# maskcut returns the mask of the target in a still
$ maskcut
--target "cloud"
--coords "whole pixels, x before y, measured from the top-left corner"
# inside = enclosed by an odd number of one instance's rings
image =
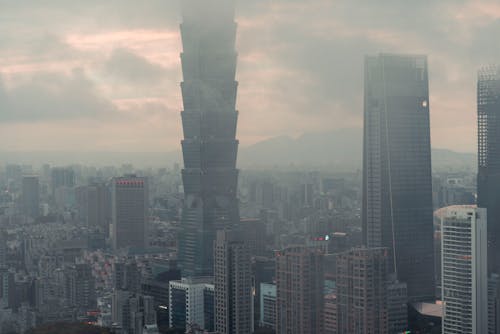
[[[9,88],[4,84],[0,84],[0,122],[24,122],[28,123],[51,120],[90,119],[108,119],[117,114],[117,108],[107,99],[101,95],[93,82],[88,79],[83,71],[75,70],[69,74],[43,72],[34,74],[28,81]]]
[[[123,80],[134,83],[140,82],[141,83],[157,83],[165,79],[168,72],[165,68],[158,64],[152,63],[127,49],[120,48],[114,50],[109,58],[104,65],[104,69],[107,74],[119,80]]]
[[[499,47],[491,41],[500,28],[500,8],[496,0],[388,1],[348,0],[237,0],[238,41],[237,46],[239,57],[237,76],[239,82],[238,105],[240,112],[238,136],[243,146],[269,137],[327,130],[343,127],[362,127],[363,55],[381,52],[428,54],[431,100],[431,123],[434,146],[475,151],[475,90],[476,70],[483,64],[498,62]],[[46,120],[109,117],[118,113],[125,117],[119,120],[129,125],[103,122],[115,136],[126,136],[124,129],[132,128],[135,121],[144,126],[137,128],[137,145],[159,149],[177,149],[182,132],[178,111],[182,109],[179,84],[182,79],[179,57],[182,47],[179,34],[180,13],[179,0],[120,0],[98,1],[36,0],[18,1],[0,0],[0,61],[5,83],[0,92],[2,113],[8,101],[11,110],[0,116],[2,122],[32,122]],[[157,130],[154,140],[147,131],[153,119]],[[113,144],[130,143],[128,138],[115,138]],[[88,137],[97,138],[90,126],[85,130],[92,132]],[[84,73],[72,73],[74,68],[82,68]],[[457,129],[468,135],[457,138]]]

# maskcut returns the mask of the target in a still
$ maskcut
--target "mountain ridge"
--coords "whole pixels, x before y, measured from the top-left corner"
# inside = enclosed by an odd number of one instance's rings
[[[283,135],[266,139],[249,146],[239,148],[237,165],[239,169],[266,168],[308,168],[331,169],[342,171],[360,170],[362,163],[362,129],[352,128],[321,132],[305,133],[297,137]],[[165,152],[14,152],[0,152],[0,162],[39,165],[43,163],[48,163],[52,165],[64,165],[79,164],[105,166],[126,164],[130,163],[140,167],[169,167],[176,163],[182,165],[182,154],[180,150]],[[475,169],[477,159],[475,153],[465,153],[439,148],[432,148],[433,170],[448,169]]]

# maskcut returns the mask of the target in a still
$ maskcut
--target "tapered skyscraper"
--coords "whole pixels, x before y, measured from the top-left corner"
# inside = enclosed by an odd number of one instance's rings
[[[478,129],[478,158],[477,203],[479,207],[487,209],[488,220],[488,266],[490,272],[500,273],[500,67],[496,66],[489,66],[481,69],[478,74],[477,95]]]
[[[181,84],[184,108],[182,115],[184,138],[182,145],[184,164],[182,175],[185,195],[179,239],[179,258],[184,276],[204,276],[213,274],[213,244],[217,230],[231,227],[239,222],[238,202],[236,196],[238,172],[236,168],[236,162],[238,142],[235,138],[238,113],[235,108],[237,91],[237,83],[235,79],[237,56],[235,49],[236,25],[234,18],[234,0],[182,0],[183,22],[181,26],[183,49],[181,56],[184,82]]]
[[[369,247],[384,247],[389,249],[389,266],[397,275],[399,281],[407,282],[409,300],[420,300],[431,299],[435,296],[434,286],[433,231],[429,110],[427,60],[425,56],[391,55],[368,56],[365,60],[364,122],[363,193],[363,224],[364,242]]]

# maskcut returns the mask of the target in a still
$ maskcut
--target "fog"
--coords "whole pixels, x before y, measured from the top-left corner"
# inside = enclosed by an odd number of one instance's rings
[[[499,24],[500,6],[494,1],[425,1],[414,3],[395,1],[375,2],[371,1],[289,0],[238,1],[236,8],[238,65],[237,74],[239,85],[237,108],[240,112],[237,135],[243,148],[264,140],[281,136],[297,137],[305,133],[321,133],[343,128],[354,129],[362,127],[363,55],[384,52],[428,54],[429,63],[432,147],[468,152],[475,152],[475,79],[480,65],[497,62],[498,48],[490,41]],[[178,2],[173,0],[85,2],[51,1],[30,1],[14,2],[1,0],[0,8],[0,150],[5,152],[18,151],[166,152],[178,150],[181,131],[180,113],[182,106],[179,84],[182,80],[179,55],[182,49],[179,32],[181,12]]]

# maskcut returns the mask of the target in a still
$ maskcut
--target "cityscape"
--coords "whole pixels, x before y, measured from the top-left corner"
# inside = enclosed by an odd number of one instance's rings
[[[414,35],[402,33],[416,24],[393,17],[401,26],[401,36],[376,28],[384,16],[372,3],[319,0],[267,0],[253,3],[235,0],[192,0],[135,2],[131,0],[81,3],[25,4],[1,3],[7,14],[0,14],[0,37],[0,104],[0,194],[0,334],[203,334],[402,334],[407,333],[500,334],[500,66],[467,53],[469,67],[456,69],[454,62],[416,42],[413,49],[402,46],[416,41],[418,34],[452,31],[460,36],[456,45],[473,44],[473,28],[500,24],[500,6],[486,0],[468,1],[461,7],[449,0],[443,0],[442,6],[393,4],[400,14],[431,9],[439,21],[446,19],[448,31],[427,17]],[[318,52],[339,72],[321,67],[317,74],[336,84],[314,83],[310,89],[299,90],[315,80],[303,67],[294,72],[271,62],[265,52],[289,51],[284,40],[294,42],[309,66],[323,67]],[[282,40],[274,39],[284,23],[312,29],[309,39],[283,27]],[[453,30],[452,19],[471,29]],[[351,104],[357,106],[358,120],[345,107]],[[297,18],[317,12],[317,21]],[[65,39],[58,40],[52,31],[65,31]],[[356,26],[358,18],[367,18],[367,27]],[[342,22],[329,10],[340,12],[347,18]],[[359,73],[358,80],[345,76],[346,72]],[[440,64],[452,73],[444,79]],[[334,52],[326,42],[334,35]],[[443,125],[434,115],[443,111]],[[471,97],[470,109],[460,106]],[[165,86],[175,80],[175,91]]]

